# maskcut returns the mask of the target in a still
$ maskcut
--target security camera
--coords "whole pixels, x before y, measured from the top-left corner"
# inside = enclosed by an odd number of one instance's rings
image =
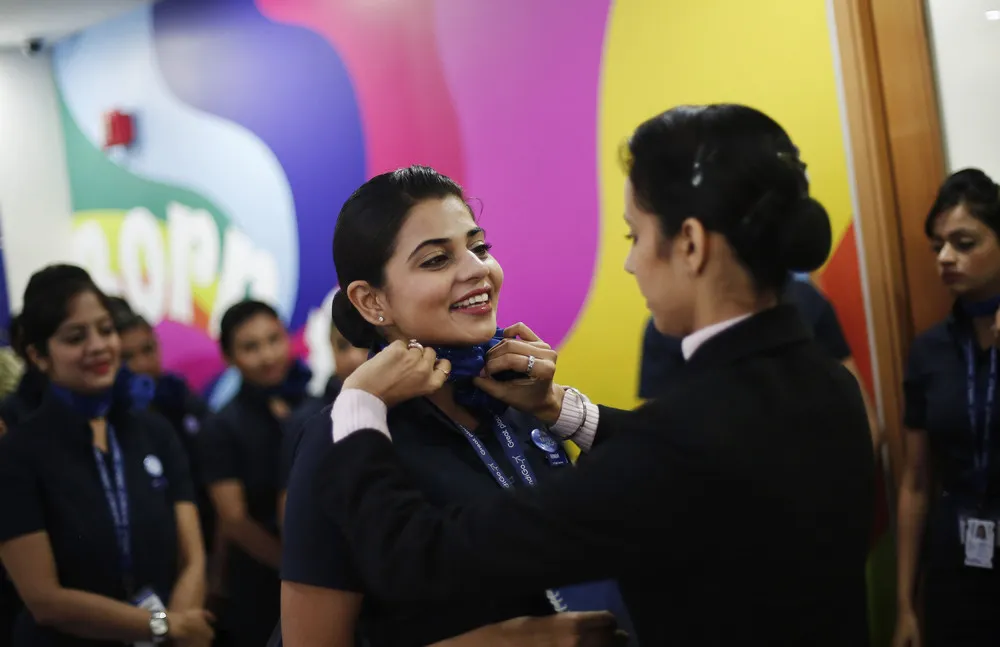
[[[22,46],[22,52],[27,56],[32,57],[37,55],[43,51],[45,47],[45,43],[43,39],[39,38],[31,38],[26,40]]]

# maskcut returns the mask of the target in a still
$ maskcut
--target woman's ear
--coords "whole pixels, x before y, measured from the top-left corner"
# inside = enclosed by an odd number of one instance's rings
[[[382,327],[390,324],[391,322],[385,308],[383,307],[381,293],[375,289],[366,281],[357,280],[347,285],[346,292],[348,298],[364,319],[374,326]]]
[[[30,345],[25,348],[28,359],[41,373],[48,375],[50,367],[50,363],[48,359],[40,354],[34,345]]]
[[[703,224],[695,218],[687,218],[682,223],[678,234],[675,238],[675,251],[679,251],[679,256],[683,261],[691,274],[700,274],[708,260],[708,234]]]

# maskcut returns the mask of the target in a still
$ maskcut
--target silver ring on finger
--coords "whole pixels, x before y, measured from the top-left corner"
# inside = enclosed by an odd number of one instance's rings
[[[409,349],[423,349],[423,346],[417,340],[413,339],[410,339],[407,345],[408,350]]]
[[[528,358],[526,370],[526,375],[531,376],[535,365],[536,359],[534,356],[529,355]]]

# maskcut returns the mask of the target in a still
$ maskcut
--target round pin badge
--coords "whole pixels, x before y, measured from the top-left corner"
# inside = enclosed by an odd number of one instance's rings
[[[547,453],[554,453],[558,448],[558,444],[549,434],[541,429],[536,428],[531,433],[531,438],[533,442],[538,448]]]
[[[143,464],[148,474],[157,479],[163,475],[163,467],[161,461],[154,455],[147,455],[144,460]]]
[[[196,416],[188,414],[183,419],[183,425],[186,432],[190,435],[197,434],[200,430],[200,422]]]

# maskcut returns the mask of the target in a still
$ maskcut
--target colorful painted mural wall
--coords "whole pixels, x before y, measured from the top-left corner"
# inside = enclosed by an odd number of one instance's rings
[[[320,373],[328,369],[326,301],[337,282],[329,250],[337,211],[349,192],[374,173],[412,163],[428,164],[460,180],[482,206],[482,219],[507,274],[500,314],[503,323],[525,320],[561,351],[561,376],[603,401],[628,406],[634,398],[644,307],[632,280],[621,270],[626,250],[621,213],[620,144],[638,122],[674,104],[737,100],[762,108],[783,123],[801,147],[817,194],[833,216],[838,246],[822,283],[832,292],[863,370],[868,373],[867,339],[852,229],[848,179],[827,18],[822,2],[578,0],[571,6],[558,0],[166,0],[81,34],[57,48],[54,66],[63,111],[75,217],[75,254],[111,291],[123,294],[160,329],[169,365],[206,389],[224,369],[212,339],[221,311],[247,293],[274,302],[285,316]],[[138,144],[126,154],[102,151],[103,112],[124,109],[137,115]]]

